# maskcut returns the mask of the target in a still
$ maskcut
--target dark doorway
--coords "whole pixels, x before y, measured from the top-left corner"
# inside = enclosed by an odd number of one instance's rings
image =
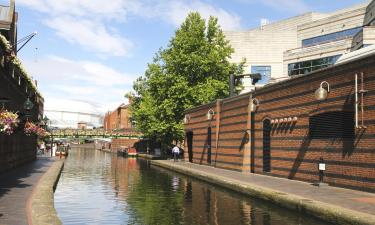
[[[265,119],[263,122],[263,172],[270,172],[271,170],[271,148],[270,150],[271,144],[271,140],[270,136],[271,132],[271,124],[269,119]]]
[[[187,132],[187,144],[188,152],[189,162],[193,162],[193,132],[189,131],[191,132]]]
[[[211,164],[211,127],[209,127],[207,131],[207,163],[210,164]]]

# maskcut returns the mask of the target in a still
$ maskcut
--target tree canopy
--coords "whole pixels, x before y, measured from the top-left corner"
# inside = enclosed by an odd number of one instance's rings
[[[176,31],[167,48],[159,50],[152,62],[148,64],[148,68],[143,76],[139,77],[134,83],[133,88],[135,92],[133,95],[132,117],[136,121],[137,127],[145,136],[162,142],[168,144],[175,140],[182,140],[184,136],[182,119],[183,120],[185,110],[193,107],[211,102],[219,98],[224,98],[228,96],[229,92],[229,74],[242,74],[244,62],[237,64],[229,62],[229,59],[234,50],[226,39],[218,23],[217,18],[210,17],[207,22],[200,16],[200,13],[190,13],[182,24]]]

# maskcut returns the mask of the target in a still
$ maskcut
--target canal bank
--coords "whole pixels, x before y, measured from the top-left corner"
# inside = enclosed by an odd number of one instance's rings
[[[60,175],[64,166],[65,159],[57,159],[41,178],[36,185],[27,203],[27,207],[28,225],[60,225],[62,224],[58,216],[54,206],[54,191],[56,187],[59,180]]]
[[[28,223],[27,206],[31,196],[41,178],[49,169],[55,163],[55,159],[50,157],[38,156],[36,160],[14,169],[0,175],[0,224],[24,225]]]
[[[247,174],[201,165],[184,162],[174,162],[170,160],[151,161],[151,165],[162,167],[212,183],[241,193],[252,197],[262,199],[283,207],[302,213],[304,213],[334,224],[349,224],[347,225],[361,224],[366,225],[375,224],[375,194],[364,192],[327,186],[328,187],[317,187],[305,182],[296,181],[273,177],[254,174]]]

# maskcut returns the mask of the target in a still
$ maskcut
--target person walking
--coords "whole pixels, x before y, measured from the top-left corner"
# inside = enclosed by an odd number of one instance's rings
[[[45,148],[46,148],[44,143],[43,141],[40,145],[40,149],[43,155],[44,153],[45,155]]]
[[[172,152],[174,159],[175,162],[178,161],[178,156],[180,152],[180,150],[176,145],[172,148]]]

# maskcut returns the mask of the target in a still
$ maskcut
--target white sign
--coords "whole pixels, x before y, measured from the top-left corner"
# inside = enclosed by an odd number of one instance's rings
[[[154,150],[155,156],[161,156],[161,150],[159,148],[155,148]]]
[[[319,170],[324,171],[325,169],[325,163],[319,163]]]

